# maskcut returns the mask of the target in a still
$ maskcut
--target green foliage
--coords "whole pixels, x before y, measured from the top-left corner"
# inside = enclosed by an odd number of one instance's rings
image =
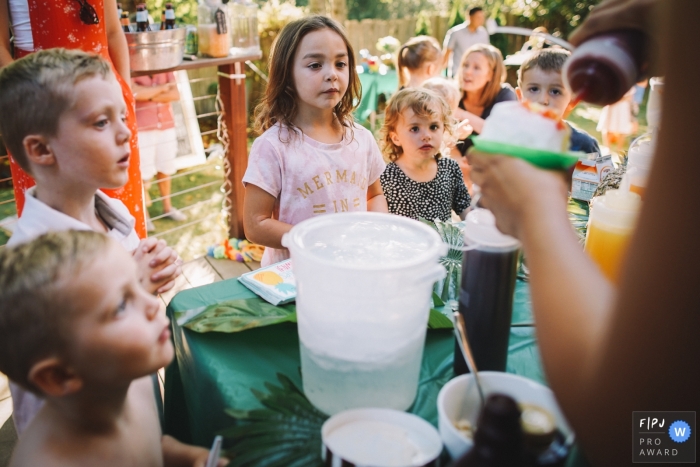
[[[176,2],[172,2],[175,11],[177,23],[197,25],[197,0],[181,0]],[[145,2],[151,16],[155,22],[160,22],[161,12],[165,9],[165,5],[169,0],[146,0]],[[136,12],[129,12],[133,15]]]
[[[515,21],[515,25],[530,28],[542,26],[546,27],[550,33],[566,37],[583,21],[593,7],[598,4],[601,0],[486,0],[484,6],[486,10],[490,12],[491,16],[506,19],[506,14]]]
[[[369,19],[388,19],[390,14],[387,2],[380,0],[347,0],[347,9],[348,19],[356,20]]]
[[[238,332],[259,327],[288,322],[296,322],[296,308],[294,304],[274,306],[258,298],[228,301],[210,306],[194,318],[188,321],[184,326],[197,332]]]
[[[432,35],[432,30],[431,25],[426,14],[422,13],[418,16],[416,23],[416,29],[415,34],[416,36],[425,35]]]
[[[466,7],[463,0],[454,0],[450,11],[448,23],[448,28],[451,28],[464,22],[466,14],[464,11]]]
[[[226,413],[236,420],[236,425],[219,433],[232,443],[232,448],[226,452],[227,457],[232,458],[231,466],[261,467],[266,466],[278,466],[321,467],[323,463],[320,457],[322,445],[321,428],[328,416],[322,413],[311,404],[301,390],[285,375],[278,373],[277,377],[282,386],[265,383],[266,392],[254,389],[250,390],[265,408],[246,411],[227,409]]]

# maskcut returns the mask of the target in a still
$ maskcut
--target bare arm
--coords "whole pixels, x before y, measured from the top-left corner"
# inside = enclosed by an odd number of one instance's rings
[[[165,92],[168,85],[166,84],[155,86],[143,86],[138,84],[132,79],[131,86],[132,90],[135,100],[140,101],[151,101],[155,97]]]
[[[379,178],[374,183],[369,186],[367,192],[367,207],[368,211],[388,213],[388,206]]]
[[[11,51],[9,28],[10,24],[9,19],[9,8],[7,0],[0,0],[0,68],[1,68],[13,62]]]
[[[130,71],[128,45],[118,17],[117,4],[116,0],[106,0],[104,6],[104,15],[108,44],[110,58],[115,68],[122,78],[128,83],[130,82]]]
[[[160,93],[152,99],[156,102],[167,103],[179,100],[180,98],[180,94],[176,83],[167,83],[164,92]]]
[[[275,204],[276,198],[264,190],[255,185],[248,183],[245,190],[244,209],[243,223],[246,237],[249,241],[268,247],[282,249],[286,248],[281,243],[282,236],[292,228],[292,225],[277,220],[272,217]]]
[[[208,456],[208,450],[198,446],[189,445],[182,443],[168,435],[164,435],[162,438],[163,462],[164,467],[205,467]],[[216,463],[217,467],[225,467],[230,461],[222,458]]]
[[[468,120],[468,124],[472,127],[473,132],[480,134],[483,128],[485,120],[477,115],[463,109],[459,109],[461,112],[455,114],[456,117],[461,120]]]
[[[444,48],[443,53],[443,62],[442,60],[441,70],[443,70],[447,68],[448,67],[450,58],[453,53],[453,49],[449,48]]]

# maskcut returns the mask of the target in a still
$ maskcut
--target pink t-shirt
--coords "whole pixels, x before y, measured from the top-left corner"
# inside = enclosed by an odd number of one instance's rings
[[[348,130],[345,138],[341,143],[327,144],[319,142],[299,133],[290,133],[287,128],[276,124],[255,140],[251,148],[247,170],[243,178],[243,183],[256,185],[276,198],[273,217],[283,222],[294,225],[311,217],[328,213],[360,211],[367,211],[367,187],[377,181],[385,168],[381,153],[371,132],[357,124],[353,128],[354,136]],[[266,248],[261,263],[264,266],[289,258],[288,250]]]
[[[164,130],[174,128],[175,124],[172,110],[170,102],[166,102],[142,101],[136,100],[135,106],[137,122],[139,131]],[[176,83],[175,75],[171,72],[152,75],[148,75],[132,78],[133,82],[141,86],[148,87],[152,87],[168,83]]]

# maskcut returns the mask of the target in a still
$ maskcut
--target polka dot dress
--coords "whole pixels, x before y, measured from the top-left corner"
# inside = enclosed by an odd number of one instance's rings
[[[417,182],[408,177],[395,163],[389,163],[380,178],[390,213],[416,219],[420,217],[430,220],[438,219],[442,221],[449,221],[453,209],[457,214],[469,207],[471,200],[464,182],[462,173],[458,165],[454,160],[446,158],[437,159],[438,169],[435,178],[427,182]]]

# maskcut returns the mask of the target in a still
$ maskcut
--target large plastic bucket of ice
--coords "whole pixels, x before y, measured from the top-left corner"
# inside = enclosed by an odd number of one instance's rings
[[[301,222],[285,235],[281,243],[290,250],[297,287],[297,313],[304,393],[316,407],[330,415],[352,408],[375,407],[406,410],[415,398],[434,282],[444,277],[445,271],[437,260],[446,253],[446,248],[436,231],[417,221],[394,215],[365,212],[324,215]]]

